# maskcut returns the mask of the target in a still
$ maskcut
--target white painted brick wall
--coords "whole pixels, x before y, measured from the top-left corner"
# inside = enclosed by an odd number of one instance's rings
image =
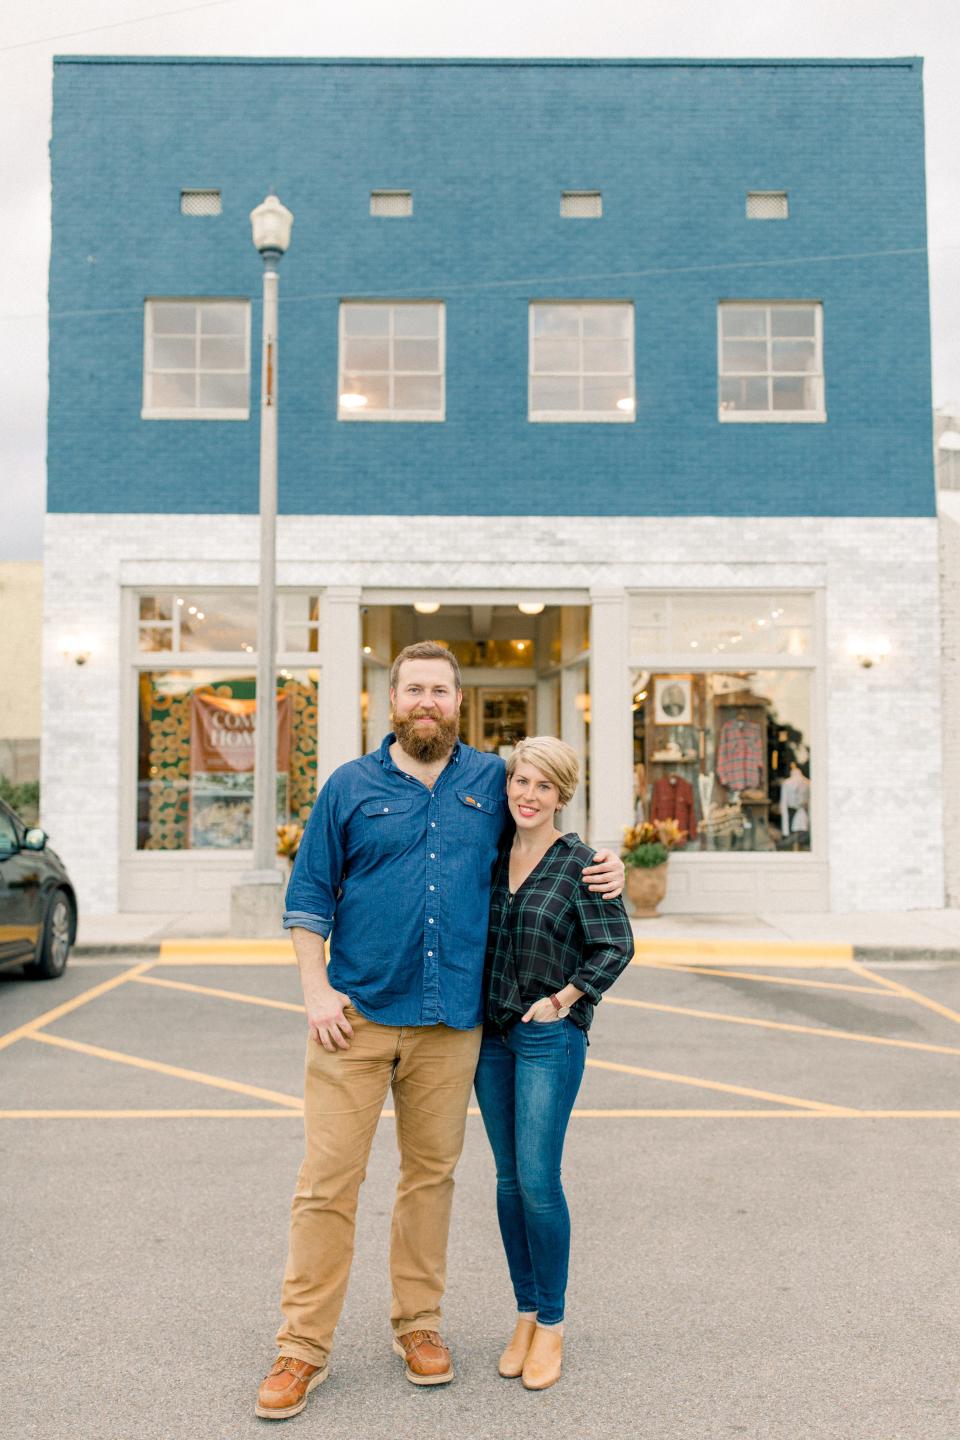
[[[826,595],[827,756],[813,756],[814,767],[828,765],[828,852],[834,910],[857,911],[938,908],[944,897],[941,785],[940,632],[937,523],[934,519],[695,518],[502,517],[286,516],[278,526],[278,584],[404,588],[553,589],[823,585]],[[121,688],[133,680],[120,672],[121,585],[256,584],[257,520],[249,516],[51,515],[47,519],[45,577],[43,820],[75,877],[88,914],[117,909],[121,804],[128,814],[133,795],[120,795]],[[890,659],[864,671],[847,652],[848,638],[862,632],[889,640]],[[96,653],[82,670],[62,658],[62,636],[86,632]],[[531,565],[529,537],[533,531],[540,558]],[[956,609],[945,612],[960,629],[960,593]]]

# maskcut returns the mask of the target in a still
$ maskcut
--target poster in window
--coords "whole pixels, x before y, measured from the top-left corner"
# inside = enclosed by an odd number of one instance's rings
[[[253,840],[253,801],[256,699],[231,698],[196,689],[191,696],[191,727],[190,846],[196,848],[251,848]],[[277,821],[283,824],[288,817],[288,778],[291,744],[291,707],[289,694],[277,694]]]
[[[655,678],[654,687],[654,723],[660,725],[688,725],[692,723],[692,676],[664,676]]]

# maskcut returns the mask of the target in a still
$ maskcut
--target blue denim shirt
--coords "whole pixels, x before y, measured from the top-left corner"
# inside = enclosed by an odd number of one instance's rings
[[[398,768],[390,758],[391,732],[377,752],[340,766],[322,787],[307,823],[287,891],[283,924],[331,937],[328,978],[366,1017],[382,1024],[415,1026],[443,1023],[460,1030],[478,1026],[483,1016],[482,986],[492,873],[507,815],[504,760],[458,742],[432,790]]]

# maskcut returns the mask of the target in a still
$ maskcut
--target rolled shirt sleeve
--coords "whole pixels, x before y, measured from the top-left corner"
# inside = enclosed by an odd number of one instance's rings
[[[321,789],[310,815],[297,854],[286,894],[282,923],[285,929],[302,928],[328,938],[333,928],[344,867],[345,854],[344,839],[340,817],[338,773],[334,773]]]

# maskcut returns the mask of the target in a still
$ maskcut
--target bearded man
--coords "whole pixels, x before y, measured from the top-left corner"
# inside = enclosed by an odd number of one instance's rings
[[[391,718],[394,728],[377,751],[339,767],[322,788],[308,821],[287,892],[284,926],[291,930],[302,982],[308,1029],[304,1106],[306,1149],[292,1205],[288,1260],[282,1288],[278,1360],[260,1387],[255,1413],[266,1419],[284,1419],[304,1409],[308,1393],[323,1381],[352,1263],[357,1197],[387,1090],[392,1087],[401,1160],[390,1246],[393,1348],[404,1360],[406,1378],[418,1385],[443,1384],[454,1378],[450,1354],[439,1333],[454,1171],[463,1145],[468,1102],[481,1040],[483,970],[492,870],[508,817],[503,760],[459,742],[460,672],[453,654],[426,641],[403,649],[391,667]],[[623,889],[623,865],[605,850],[584,873],[584,883],[610,897]]]

